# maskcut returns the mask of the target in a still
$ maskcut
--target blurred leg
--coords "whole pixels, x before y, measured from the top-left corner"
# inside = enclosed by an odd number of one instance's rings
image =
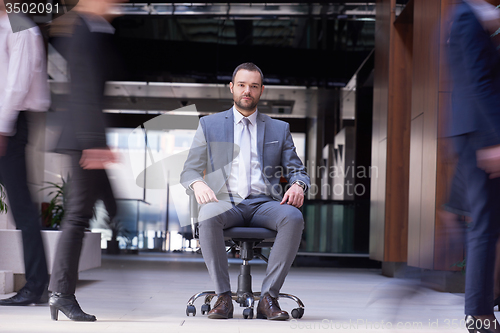
[[[96,182],[98,183],[99,191],[99,197],[103,202],[108,213],[111,222],[117,214],[117,204],[114,195],[106,170],[94,170],[100,172],[96,172]]]
[[[494,300],[495,300],[500,297],[500,241],[498,240],[497,239],[496,250],[496,256],[494,272]]]
[[[18,117],[15,135],[9,138],[6,154],[0,158],[0,178],[4,185],[8,195],[10,205],[10,209],[13,214],[17,229],[22,231],[23,247],[26,282],[26,287],[31,291],[37,294],[41,294],[48,281],[48,275],[44,248],[40,230],[40,218],[36,208],[33,203],[27,183],[27,178],[25,154],[25,150],[28,139],[28,126],[25,112],[20,112]]]
[[[467,175],[467,195],[470,205],[472,221],[467,234],[467,256],[465,302],[465,314],[476,316],[493,314],[493,282],[494,268],[496,244],[499,236],[500,222],[500,206],[497,201],[500,196],[500,178],[492,179],[482,170],[477,167],[476,150],[471,136],[465,136],[462,140],[458,164],[462,167]]]
[[[85,229],[89,227],[89,221],[93,215],[93,207],[98,196],[99,183],[97,175],[104,170],[84,170],[78,165],[82,153],[75,153],[71,155],[72,165],[72,172],[69,187],[70,192],[62,225],[62,235],[60,236],[54,260],[54,264],[50,281],[49,290],[64,294],[74,294],[78,277],[78,267]]]

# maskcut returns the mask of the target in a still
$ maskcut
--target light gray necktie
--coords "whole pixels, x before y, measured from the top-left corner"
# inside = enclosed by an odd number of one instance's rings
[[[251,155],[251,136],[249,126],[250,122],[248,118],[242,118],[243,129],[241,134],[240,141],[240,159],[239,172],[238,189],[238,193],[242,198],[246,198],[250,194],[251,186],[251,161],[250,163]]]

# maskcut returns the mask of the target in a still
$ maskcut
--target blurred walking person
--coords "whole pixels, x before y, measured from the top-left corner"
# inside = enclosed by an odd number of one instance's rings
[[[496,0],[467,0],[457,5],[449,41],[450,68],[453,82],[451,131],[459,158],[456,168],[465,175],[466,198],[469,206],[472,221],[467,231],[466,242],[467,259],[465,297],[466,326],[469,332],[500,332],[500,326],[493,313],[494,292],[493,287],[495,248],[500,232],[500,206],[498,202],[500,195],[500,133],[500,57],[495,39],[490,36],[500,27],[500,12],[495,7],[500,1]]]
[[[70,191],[66,213],[62,225],[62,234],[57,247],[49,288],[52,293],[49,302],[51,318],[56,321],[60,310],[70,319],[76,321],[95,321],[97,317],[83,312],[75,297],[76,284],[78,279],[78,266],[85,229],[89,227],[89,221],[93,215],[93,208],[96,201],[106,195],[106,208],[117,209],[110,190],[109,180],[104,169],[105,165],[116,161],[115,154],[107,147],[104,116],[102,112],[105,83],[109,73],[108,51],[114,29],[105,18],[114,0],[80,0],[75,9],[77,13],[72,30],[73,34],[68,40],[68,60],[71,80],[67,119],[57,146],[57,151],[67,154],[71,157],[71,168]],[[115,212],[109,211],[111,217]]]
[[[9,20],[3,0],[0,1],[0,181],[5,187],[16,226],[22,233],[23,249],[26,283],[22,289],[12,297],[0,300],[0,305],[15,306],[21,306],[48,302],[46,291],[48,280],[47,267],[43,243],[40,231],[41,227],[40,218],[36,208],[32,201],[31,196],[27,183],[27,177],[25,151],[28,140],[28,127],[27,114],[32,111],[47,111],[50,104],[50,95],[46,65],[46,56],[43,39],[39,28],[25,16],[19,14],[11,16]],[[17,29],[13,33],[13,24]]]

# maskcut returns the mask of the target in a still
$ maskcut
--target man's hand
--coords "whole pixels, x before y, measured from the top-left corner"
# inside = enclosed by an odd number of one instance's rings
[[[195,195],[197,201],[199,205],[211,202],[218,202],[218,199],[217,199],[215,194],[211,188],[205,183],[202,181],[198,181],[192,184],[192,185]]]
[[[288,204],[293,206],[297,208],[299,208],[303,205],[304,199],[304,192],[302,188],[302,187],[297,184],[293,184],[286,192],[284,195],[283,199],[280,204],[288,203]]]
[[[2,134],[0,134],[0,157],[4,156],[6,152],[8,141],[9,141],[8,136],[6,136]]]
[[[80,160],[80,165],[83,169],[87,169],[91,170],[96,169],[104,169],[106,164],[111,163],[116,163],[118,160],[117,155],[108,148],[98,148],[96,149],[87,149],[82,151],[82,156]]]
[[[485,172],[489,174],[491,179],[495,178],[500,177],[500,145],[495,145],[497,146],[493,146],[481,149],[476,152],[477,160],[477,164],[479,168],[484,170]]]

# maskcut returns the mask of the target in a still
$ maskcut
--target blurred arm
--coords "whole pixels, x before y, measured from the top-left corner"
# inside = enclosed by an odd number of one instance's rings
[[[107,148],[104,116],[102,112],[105,83],[104,67],[106,54],[103,54],[102,49],[99,42],[102,34],[92,33],[88,30],[87,26],[82,22],[76,29],[74,36],[72,38],[69,63],[70,67],[71,83],[70,111],[72,120],[75,130],[75,136],[82,150],[90,149]]]
[[[9,53],[9,61],[7,77],[5,78],[7,81],[4,93],[4,96],[0,110],[0,135],[12,135],[19,111],[23,111],[26,107],[24,104],[31,86],[35,72],[42,70],[45,59],[45,53],[41,43],[37,43],[36,38],[42,37],[30,31],[31,29],[11,34],[10,38]]]
[[[463,61],[468,79],[471,84],[479,110],[484,115],[495,132],[500,138],[500,93],[496,88],[494,84],[494,77],[499,75],[500,65],[500,58],[495,50],[491,45],[491,41],[489,36],[484,30],[477,19],[470,11],[459,16],[455,23],[458,31],[458,40],[463,56]]]

